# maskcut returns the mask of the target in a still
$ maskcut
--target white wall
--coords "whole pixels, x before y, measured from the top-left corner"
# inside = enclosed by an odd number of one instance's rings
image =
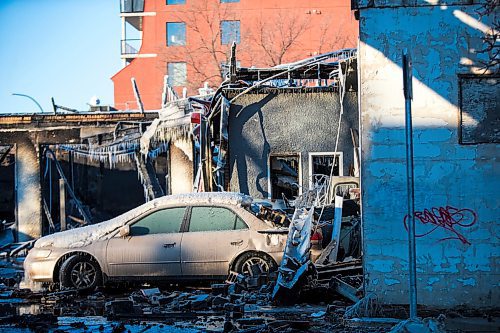
[[[496,306],[499,298],[499,210],[500,169],[497,159],[499,145],[494,143],[463,145],[459,144],[459,74],[474,73],[481,56],[470,51],[481,48],[482,26],[474,19],[478,6],[430,6],[434,1],[426,1],[426,6],[360,9],[359,73],[360,77],[360,113],[362,156],[362,190],[364,246],[364,262],[366,278],[366,292],[375,292],[382,301],[388,303],[408,303],[408,254],[407,235],[403,222],[407,207],[404,117],[404,105],[401,63],[401,51],[407,47],[412,54],[414,69],[414,99],[413,104],[415,187],[416,211],[451,206],[463,211],[433,223],[417,220],[417,259],[419,304],[451,307],[462,304],[470,306]],[[471,226],[459,226],[460,213],[464,216],[463,222]]]

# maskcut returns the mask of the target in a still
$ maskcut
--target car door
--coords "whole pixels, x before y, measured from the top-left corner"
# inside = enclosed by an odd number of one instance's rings
[[[161,209],[151,212],[131,223],[129,236],[122,238],[117,235],[109,240],[107,245],[106,254],[108,269],[110,276],[142,276],[146,277],[163,276],[181,276],[181,263],[180,265],[182,233],[180,231],[185,215],[186,207],[176,207],[172,208]]]
[[[225,207],[209,206],[196,206],[191,207],[187,229],[183,236],[183,245],[181,249],[182,270],[183,276],[210,275],[215,275],[222,276],[227,275],[229,264],[232,258],[248,246],[249,238],[249,230],[247,226],[239,216],[231,210]]]

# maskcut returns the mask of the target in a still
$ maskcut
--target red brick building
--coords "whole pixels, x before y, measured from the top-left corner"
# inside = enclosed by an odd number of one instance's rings
[[[197,94],[197,90],[207,81],[210,87],[219,86],[223,75],[223,65],[227,63],[230,47],[233,41],[237,43],[237,53],[238,65],[249,67],[273,66],[333,50],[356,46],[358,31],[357,25],[350,7],[350,0],[121,0],[122,35],[121,52],[124,68],[113,76],[115,107],[119,109],[137,109],[130,78],[135,77],[145,109],[160,109],[164,76],[169,75],[169,83],[180,93],[185,86],[190,94]]]

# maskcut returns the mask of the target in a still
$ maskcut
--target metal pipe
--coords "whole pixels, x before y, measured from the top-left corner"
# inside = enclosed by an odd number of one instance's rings
[[[412,98],[412,66],[411,57],[406,49],[403,52],[403,75],[405,106],[405,122],[406,144],[407,176],[407,188],[408,198],[407,202],[408,208],[407,216],[408,226],[409,248],[409,280],[410,312],[410,320],[417,320],[417,297],[416,274],[416,246],[415,231],[414,208],[414,176],[413,153],[412,124],[411,104]]]
[[[136,100],[139,111],[143,114],[144,114],[144,108],[142,100],[140,94],[137,84],[137,83],[134,77],[132,77],[131,80],[133,90]]]

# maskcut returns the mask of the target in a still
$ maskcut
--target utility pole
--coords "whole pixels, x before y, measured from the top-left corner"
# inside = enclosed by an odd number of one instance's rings
[[[416,246],[415,231],[414,208],[414,176],[413,153],[412,124],[411,105],[412,97],[412,64],[411,57],[406,48],[402,53],[403,65],[403,80],[404,86],[405,108],[406,153],[407,167],[407,177],[408,209],[407,214],[409,245],[409,271],[410,321],[417,321],[417,299],[416,276]]]

